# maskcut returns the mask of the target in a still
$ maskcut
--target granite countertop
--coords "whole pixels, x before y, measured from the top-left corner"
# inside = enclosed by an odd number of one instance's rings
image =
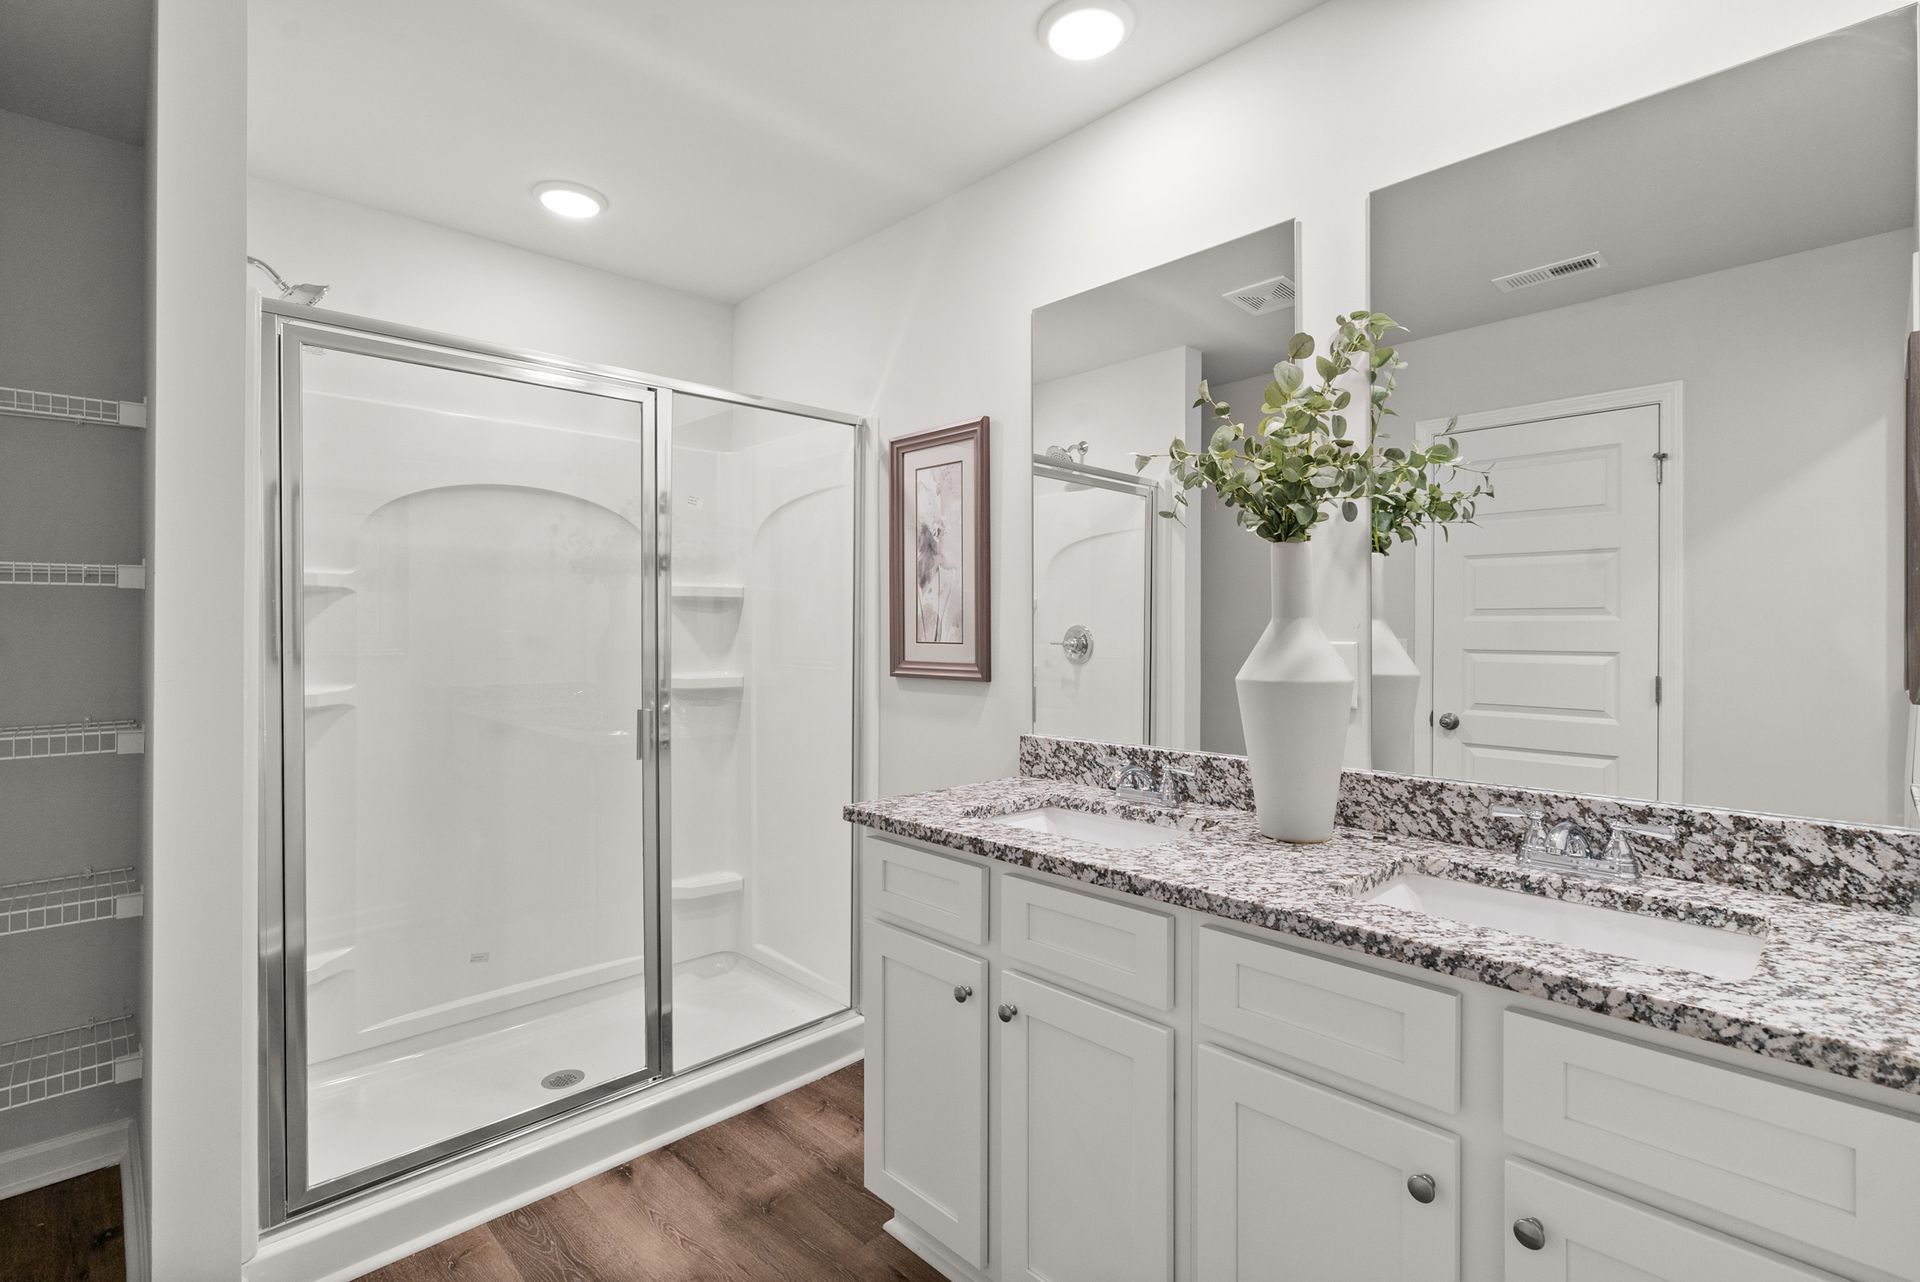
[[[1475,850],[1417,837],[1341,827],[1327,844],[1294,847],[1262,837],[1248,811],[1189,805],[1173,811],[1122,801],[1098,786],[1019,777],[849,805],[844,817],[871,829],[1118,891],[1888,1087],[1920,1095],[1920,918],[1881,910],[1850,908],[1711,883],[1648,877],[1627,886],[1524,870],[1515,855]],[[1403,872],[1423,872],[1763,935],[1768,941],[1756,973],[1742,980],[1714,978],[1361,900],[1354,894]],[[1168,843],[1135,849],[1116,849],[992,822],[994,816],[1042,806],[1099,812],[1171,826]]]

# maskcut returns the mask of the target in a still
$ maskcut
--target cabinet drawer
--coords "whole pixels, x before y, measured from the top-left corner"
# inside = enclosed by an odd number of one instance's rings
[[[1172,963],[1173,921],[1168,914],[1137,908],[1011,875],[1000,882],[1000,945],[1006,957],[1162,1010],[1171,1010],[1173,1003]]]
[[[1681,1198],[1906,1277],[1920,1258],[1920,1218],[1912,1214],[1912,1190],[1920,1184],[1920,1121],[1688,1057],[1509,1011],[1504,1020],[1504,1121],[1509,1135]]]
[[[1530,1251],[1508,1230],[1505,1244],[1505,1282],[1579,1282],[1584,1279],[1632,1278],[1649,1282],[1839,1282],[1829,1274],[1814,1271],[1753,1246],[1520,1161],[1509,1159],[1505,1166],[1505,1221],[1509,1226],[1525,1218],[1539,1222],[1545,1243]]]
[[[1199,931],[1197,1018],[1207,1026],[1295,1059],[1449,1113],[1459,1108],[1459,996],[1212,927]]]
[[[987,870],[980,864],[918,850],[879,839],[869,839],[866,846],[866,881],[863,894],[869,912],[905,921],[970,944],[984,944],[987,937]]]

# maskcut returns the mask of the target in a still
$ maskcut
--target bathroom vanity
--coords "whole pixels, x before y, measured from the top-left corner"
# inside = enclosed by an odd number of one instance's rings
[[[1622,804],[1350,772],[1334,841],[1290,848],[1257,835],[1238,758],[1028,737],[1019,778],[849,806],[847,817],[871,830],[862,855],[863,1001],[868,1030],[866,1182],[897,1214],[888,1229],[953,1279],[1405,1279],[1414,1282],[1596,1278],[1726,1282],[1920,1279],[1920,923],[1892,901],[1912,894],[1912,861],[1888,833],[1705,811],[1678,812],[1681,840],[1643,853],[1646,876],[1621,884],[1527,869],[1516,854],[1520,836],[1483,813],[1514,801],[1592,825]],[[1114,751],[1150,768],[1174,760],[1195,771],[1196,799],[1171,808],[1120,799],[1097,762]],[[1602,952],[1579,917],[1597,912],[1615,929]]]

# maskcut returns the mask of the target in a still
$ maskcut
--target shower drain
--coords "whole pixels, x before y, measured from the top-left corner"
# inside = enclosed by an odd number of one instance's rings
[[[582,1070],[569,1068],[553,1072],[541,1079],[542,1087],[551,1090],[566,1089],[577,1085],[583,1081],[585,1075]]]

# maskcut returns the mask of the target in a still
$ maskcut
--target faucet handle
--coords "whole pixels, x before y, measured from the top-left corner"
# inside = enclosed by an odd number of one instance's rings
[[[1488,813],[1494,818],[1512,820],[1526,825],[1520,848],[1522,856],[1528,856],[1543,853],[1552,848],[1545,827],[1546,812],[1536,809],[1506,806],[1493,806]]]
[[[1164,761],[1160,767],[1158,790],[1164,802],[1170,806],[1177,805],[1192,798],[1199,773],[1195,769],[1175,766]]]
[[[1618,861],[1632,861],[1637,868],[1637,860],[1634,856],[1630,836],[1639,836],[1663,843],[1672,843],[1678,839],[1678,832],[1675,827],[1667,825],[1645,825],[1614,821],[1610,826],[1604,853],[1605,858]]]
[[[1110,789],[1118,789],[1121,779],[1121,774],[1130,764],[1125,758],[1117,754],[1108,754],[1097,758],[1097,764],[1109,773],[1109,780],[1104,786]]]

